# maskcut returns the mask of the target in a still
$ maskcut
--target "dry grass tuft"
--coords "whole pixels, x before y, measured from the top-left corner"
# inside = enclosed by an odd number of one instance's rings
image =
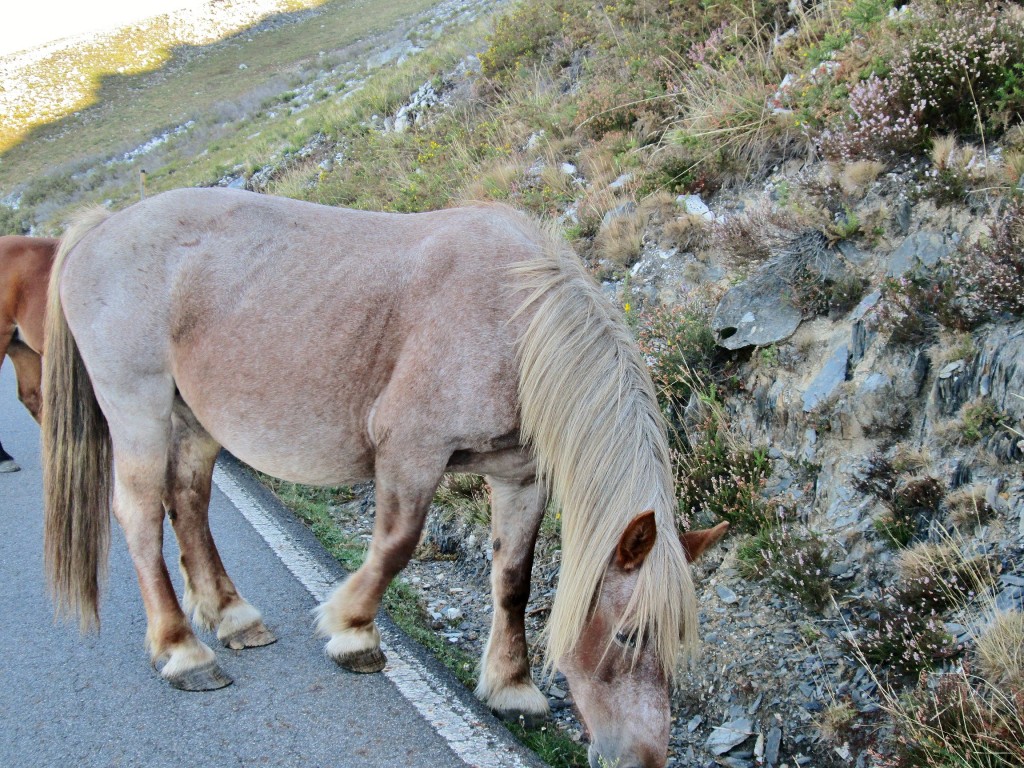
[[[460,197],[464,201],[494,200],[498,201],[508,199],[512,191],[514,184],[522,178],[525,170],[521,162],[507,161],[498,164],[469,180]]]
[[[943,170],[951,169],[956,154],[957,146],[956,136],[952,135],[947,136],[938,137],[933,140],[931,152],[931,159],[936,168]]]
[[[711,239],[711,226],[708,221],[701,216],[693,214],[683,214],[665,223],[662,232],[662,242],[678,248],[682,251],[702,251],[707,247]]]
[[[646,224],[646,217],[638,213],[615,216],[600,228],[595,239],[595,252],[597,256],[619,266],[628,268],[634,264],[640,256]]]
[[[1007,151],[1004,155],[1002,167],[1003,171],[1004,182],[1014,186],[1018,185],[1024,175],[1024,150],[1019,150],[1016,149]]]
[[[1024,695],[1024,614],[1018,611],[996,612],[990,625],[978,639],[976,647],[978,670],[980,675],[990,684],[1008,692]]]
[[[917,581],[937,578],[952,571],[962,559],[959,549],[951,543],[946,542],[938,543],[923,542],[900,551],[897,556],[896,563],[901,576],[904,581]]]
[[[918,448],[902,442],[898,447],[892,461],[892,468],[900,473],[909,474],[932,474],[931,470],[934,460],[927,448],[922,447]]]
[[[815,726],[823,738],[830,743],[838,744],[847,739],[858,716],[857,709],[850,702],[835,701],[824,708],[813,720]]]
[[[845,165],[838,179],[838,183],[843,191],[852,197],[862,197],[866,192],[868,187],[879,177],[886,167],[883,163],[873,160],[859,160]]]
[[[959,487],[949,494],[946,499],[947,511],[947,519],[950,524],[959,528],[973,527],[982,523],[990,516],[992,511],[986,500],[987,485],[979,483]]]
[[[766,261],[777,251],[792,241],[793,237],[804,229],[796,215],[787,209],[780,209],[766,198],[750,206],[742,214],[729,217],[725,222],[714,227],[714,243],[722,252],[724,257],[735,266]]]

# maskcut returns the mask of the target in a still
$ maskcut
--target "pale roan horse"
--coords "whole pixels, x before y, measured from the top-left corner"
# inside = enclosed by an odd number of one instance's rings
[[[378,672],[385,663],[374,621],[385,588],[412,556],[438,481],[447,470],[483,474],[492,489],[493,625],[481,662],[477,695],[501,716],[544,716],[549,706],[531,677],[524,626],[535,540],[549,493],[562,509],[562,571],[547,627],[547,660],[565,673],[591,738],[590,760],[620,767],[665,765],[670,722],[669,689],[681,648],[692,649],[697,628],[695,593],[687,562],[723,535],[724,526],[678,537],[666,434],[651,381],[626,324],[567,247],[526,217],[501,206],[482,206],[405,215],[345,210],[237,191],[190,188],[158,195],[111,216],[98,211],[82,217],[66,235],[53,270],[44,361],[44,446],[47,568],[57,608],[80,615],[84,628],[98,622],[98,574],[105,564],[111,506],[123,529],[137,572],[148,621],[146,640],[153,661],[173,686],[194,691],[229,684],[211,649],[197,639],[173,591],[161,550],[163,516],[168,514],[180,545],[185,607],[229,648],[260,646],[274,641],[259,612],[236,591],[214,546],[207,519],[213,465],[221,445],[260,472],[309,485],[376,481],[376,521],[366,560],[318,610],[317,625],[331,658],[353,672]]]
[[[0,236],[0,366],[8,356],[13,364],[17,381],[18,397],[35,419],[39,422],[42,402],[40,387],[47,285],[58,242],[56,239],[18,236]],[[0,473],[18,471],[18,465],[0,444]]]

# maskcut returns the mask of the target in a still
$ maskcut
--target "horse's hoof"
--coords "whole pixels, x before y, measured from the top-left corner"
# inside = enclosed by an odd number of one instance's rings
[[[386,666],[386,657],[379,647],[360,650],[333,657],[337,664],[348,671],[365,674],[379,672]]]
[[[536,729],[543,725],[549,718],[549,713],[544,713],[530,712],[522,710],[492,710],[493,714],[506,723],[517,724],[527,729]]]
[[[217,662],[212,662],[184,671],[166,678],[172,687],[186,691],[203,691],[216,690],[232,684],[233,680],[221,670]]]
[[[10,473],[17,472],[21,470],[20,466],[12,459],[9,459],[0,461],[0,473]]]
[[[275,643],[277,639],[275,635],[267,629],[265,625],[260,621],[221,639],[222,644],[226,647],[235,650],[240,650],[246,648],[261,647]]]

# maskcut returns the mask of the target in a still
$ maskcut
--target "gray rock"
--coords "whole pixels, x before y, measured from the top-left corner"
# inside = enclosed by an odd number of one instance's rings
[[[894,214],[894,218],[893,222],[898,232],[905,236],[909,231],[912,213],[912,204],[905,196],[901,201]]]
[[[832,395],[836,389],[846,378],[849,359],[849,351],[847,345],[842,344],[832,355],[805,391],[803,397],[803,412],[809,412]]]
[[[751,759],[728,756],[717,758],[717,763],[728,768],[753,768],[754,764]]]
[[[731,720],[713,730],[706,743],[706,749],[716,756],[724,754],[742,743],[753,734],[753,721],[747,717]]]
[[[995,604],[996,610],[1004,612],[1024,610],[1024,587],[1014,586],[1010,586],[1005,589],[996,597]]]
[[[727,604],[732,604],[737,602],[739,598],[733,590],[724,585],[718,585],[716,588],[716,592],[722,601]]]
[[[699,195],[692,195],[681,195],[676,199],[677,204],[682,206],[687,214],[699,216],[708,221],[714,221],[715,217]]]
[[[764,764],[766,768],[775,768],[778,762],[781,744],[782,733],[780,728],[774,727],[769,730],[765,744],[764,759]]]
[[[614,219],[629,216],[636,212],[636,204],[631,201],[627,201],[606,212],[602,219],[602,226],[608,226]]]
[[[735,350],[750,346],[764,346],[784,340],[794,333],[802,320],[802,313],[791,301],[792,290],[780,277],[768,274],[754,277],[730,289],[723,297],[716,309],[711,324],[717,343],[726,349]]]
[[[843,240],[836,246],[838,250],[846,260],[853,264],[860,266],[868,264],[873,257],[871,253],[860,250],[848,240]]]
[[[862,299],[851,315],[853,321],[851,330],[850,353],[850,365],[855,367],[863,357],[878,332],[865,321],[865,317],[880,301],[880,291],[875,290]]]
[[[633,180],[633,175],[629,173],[624,173],[617,178],[613,182],[609,184],[609,189],[620,189]]]
[[[688,721],[687,725],[687,729],[689,733],[693,733],[703,722],[704,718],[700,715],[696,715]]]
[[[889,276],[901,277],[920,265],[932,267],[942,258],[946,257],[953,250],[953,245],[947,239],[943,233],[932,230],[921,230],[906,238],[903,242],[890,256],[888,260],[887,272]]]

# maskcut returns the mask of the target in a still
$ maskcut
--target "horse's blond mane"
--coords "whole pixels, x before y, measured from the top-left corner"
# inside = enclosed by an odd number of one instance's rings
[[[523,434],[533,445],[541,472],[562,512],[562,561],[559,582],[547,629],[547,663],[549,670],[576,644],[621,534],[636,514],[654,509],[658,534],[654,548],[642,566],[623,624],[645,628],[667,676],[672,679],[681,647],[691,653],[696,645],[697,614],[695,593],[686,558],[677,536],[674,492],[666,430],[649,373],[624,318],[589,276],[578,258],[552,233],[547,234],[544,256],[513,266],[514,286],[529,293],[518,312],[533,313],[518,350],[520,362],[519,386]]]

